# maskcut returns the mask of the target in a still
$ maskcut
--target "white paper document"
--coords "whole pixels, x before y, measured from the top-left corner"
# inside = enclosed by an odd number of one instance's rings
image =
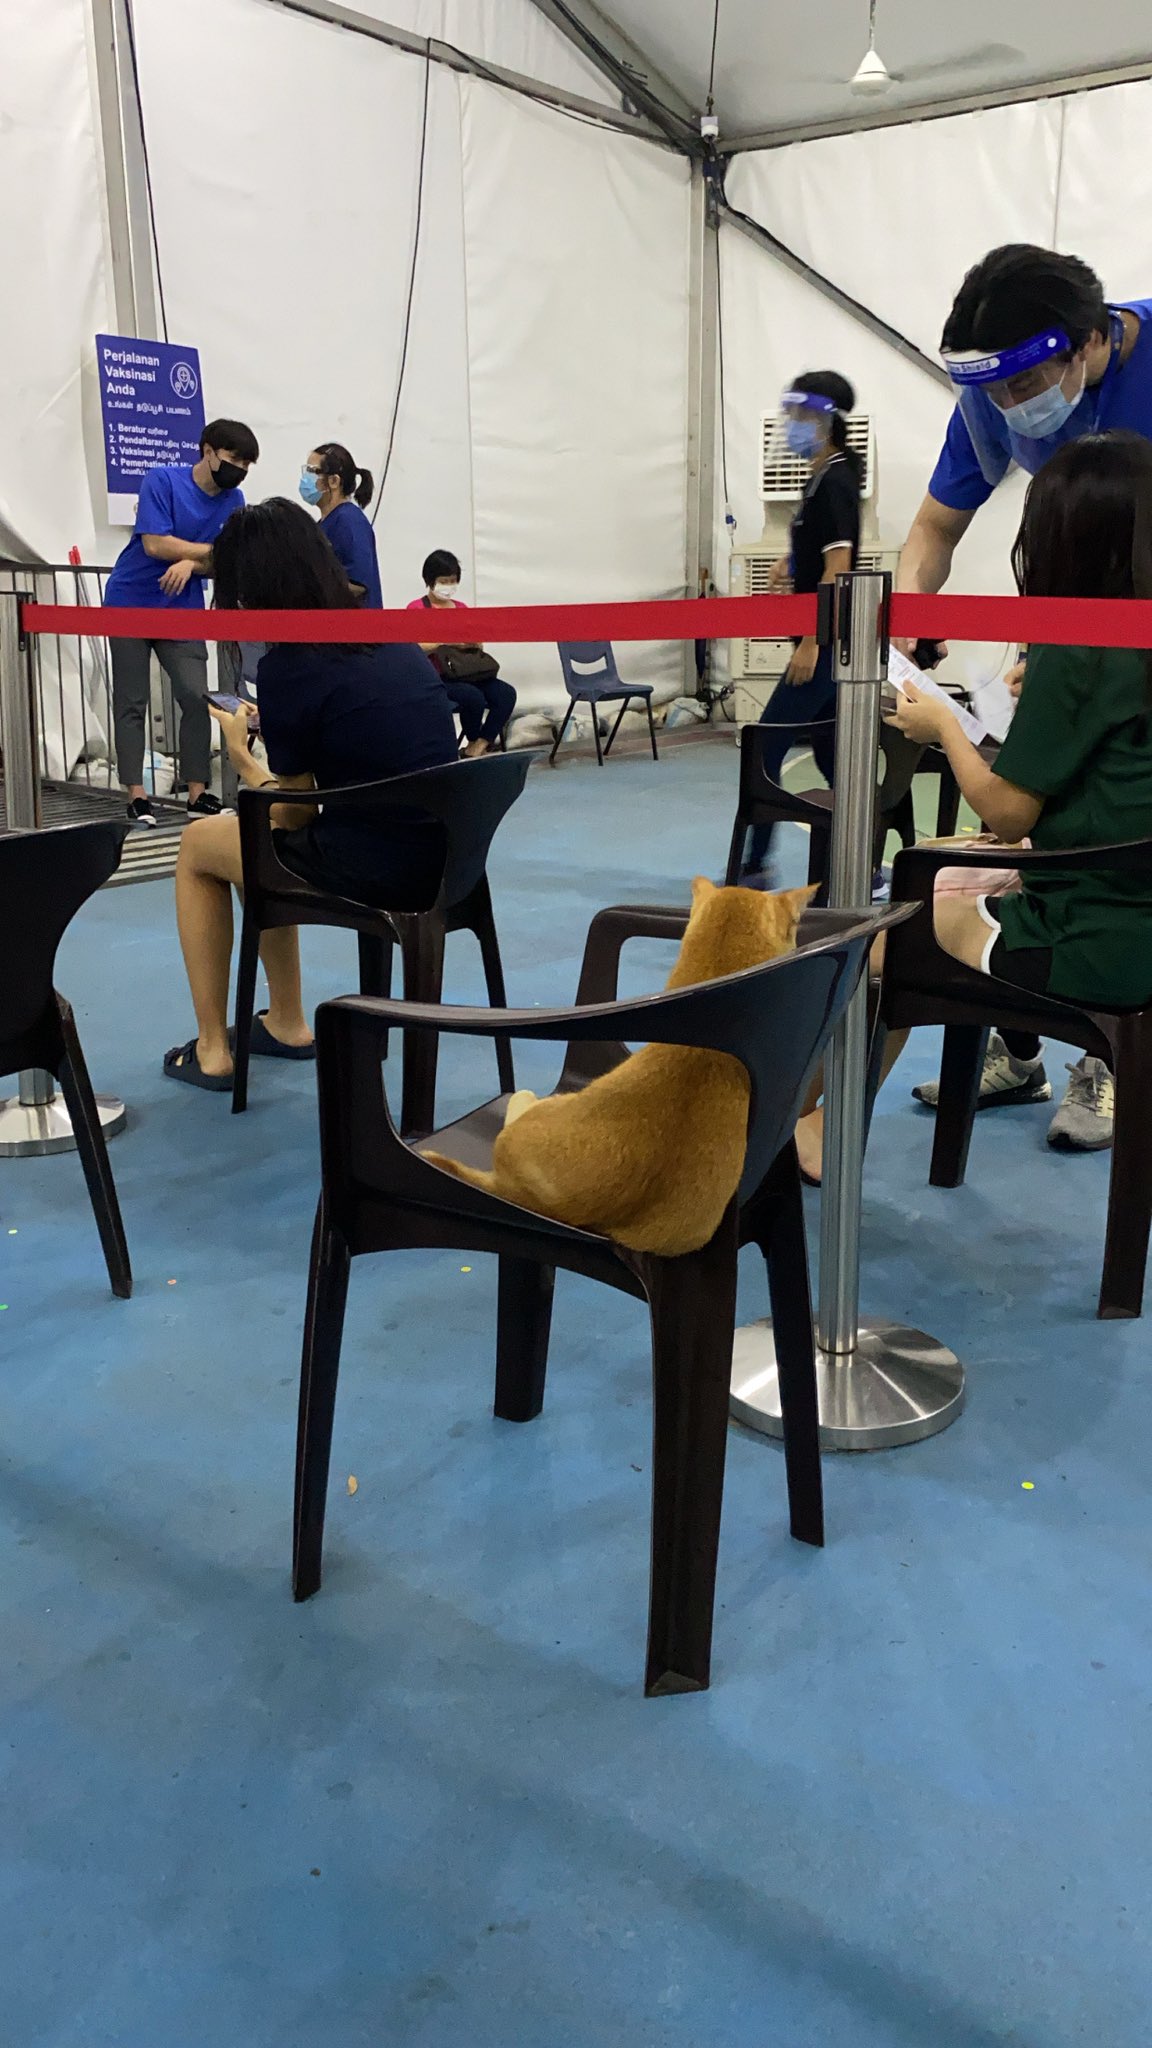
[[[973,744],[978,745],[987,737],[987,728],[934,680],[930,674],[920,669],[894,646],[890,649],[888,677],[900,694],[907,694],[905,686],[910,681],[920,694],[935,697],[945,703]]]

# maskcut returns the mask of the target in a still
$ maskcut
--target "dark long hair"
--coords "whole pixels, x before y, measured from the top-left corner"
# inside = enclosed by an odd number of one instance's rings
[[[315,452],[322,466],[323,474],[337,476],[344,494],[363,508],[367,506],[373,495],[374,484],[371,472],[357,468],[348,449],[341,444],[333,442],[318,443]]]
[[[833,449],[842,455],[849,466],[859,488],[864,482],[864,465],[859,452],[848,447],[846,415],[855,408],[856,396],[853,385],[839,373],[828,370],[806,371],[793,380],[792,389],[830,399],[836,408],[830,419],[830,441]]]
[[[228,519],[213,545],[214,603],[222,609],[355,609],[359,606],[346,576],[322,530],[300,504],[278,497],[238,510]]]
[[[1063,445],[1033,478],[1027,493],[1022,521],[1012,552],[1012,567],[1022,595],[1079,598],[1152,599],[1152,442],[1131,431],[1115,431],[1079,437]],[[1152,708],[1152,651],[1145,654],[1149,704]]]

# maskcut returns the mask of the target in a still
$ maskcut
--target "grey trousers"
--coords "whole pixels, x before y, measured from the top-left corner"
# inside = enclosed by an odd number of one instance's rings
[[[211,723],[206,698],[208,684],[207,649],[204,642],[193,640],[158,640],[154,642],[110,638],[115,743],[120,781],[127,788],[143,783],[146,723],[150,700],[150,654],[154,649],[180,707],[179,764],[182,781],[209,783]]]

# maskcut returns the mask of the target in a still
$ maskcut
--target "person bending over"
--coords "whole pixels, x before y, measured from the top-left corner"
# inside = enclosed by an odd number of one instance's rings
[[[790,583],[797,594],[807,594],[853,568],[859,546],[861,458],[847,446],[846,416],[856,404],[852,384],[834,371],[815,371],[803,373],[782,397],[788,451],[809,463],[809,475],[790,531],[790,553],[774,565],[769,587],[778,592]],[[814,635],[798,640],[785,673],[761,715],[761,723],[774,729],[761,754],[766,773],[777,782],[789,749],[809,736],[796,728],[812,725],[811,744],[816,766],[830,786],[833,781],[836,697],[831,645],[820,650]],[[753,827],[742,881],[758,885],[770,884],[771,827]]]
[[[320,511],[320,526],[347,577],[355,600],[371,608],[381,608],[383,602],[374,530],[363,508],[369,504],[374,493],[371,472],[357,468],[348,450],[337,442],[321,443],[309,453],[301,473],[299,492],[304,502]]]
[[[206,425],[200,439],[200,457],[194,465],[157,467],[146,474],[141,488],[134,531],[111,572],[102,602],[108,607],[169,607],[173,613],[173,636],[151,641],[111,637],[112,695],[118,771],[128,796],[128,815],[135,826],[154,828],[156,821],[143,781],[146,715],[150,697],[150,658],[154,651],[180,704],[179,761],[181,777],[188,785],[188,811],[197,818],[219,814],[221,803],[208,789],[211,730],[207,700],[207,649],[204,642],[175,631],[204,606],[204,578],[212,572],[213,542],[230,516],[245,503],[239,487],[260,452],[252,430],[240,422],[220,418]]]
[[[992,768],[964,735],[949,706],[908,686],[890,721],[917,743],[943,746],[965,799],[998,839],[1011,845],[1025,838],[1042,851],[1119,844],[1152,837],[1152,655],[1143,651],[1032,645],[1015,716]],[[935,894],[934,933],[943,950],[972,968],[1037,994],[1050,994],[1089,1009],[1140,1008],[1152,997],[1152,875],[1071,869],[1032,874],[1025,868],[1006,894]],[[1152,599],[1152,443],[1134,432],[1120,431],[1077,438],[1054,453],[1030,484],[1012,565],[1021,594],[1031,597]],[[1078,1150],[1111,1143],[1112,1083],[1105,1062],[1093,1058],[1087,1072],[1103,1100],[1070,1141]],[[811,1178],[819,1175],[820,1110],[802,1118],[797,1137],[803,1165]],[[890,1037],[885,1070],[891,1067],[907,1036]]]
[[[450,675],[448,657],[459,654],[486,657],[481,644],[433,639],[419,644],[429,656],[460,719],[466,758],[482,755],[498,742],[514,711],[517,693],[499,674],[493,661],[490,674]],[[447,550],[436,550],[425,561],[422,572],[426,588],[424,596],[410,602],[408,609],[466,609],[458,595],[461,572],[459,560]]]
[[[272,644],[258,666],[259,721],[268,757],[267,770],[249,752],[249,712],[224,713],[213,707],[239,778],[247,787],[281,787],[288,793],[382,779],[455,761],[458,750],[450,705],[429,663],[414,646],[301,645]],[[241,884],[239,820],[231,815],[195,823],[182,836],[176,871],[177,923],[197,1024],[196,1037],[165,1055],[164,1071],[170,1078],[213,1090],[230,1088],[232,1065],[227,1019],[233,925],[232,890]],[[282,864],[319,888],[380,907],[421,910],[435,901],[446,847],[441,824],[416,812],[385,827],[346,813],[332,816],[297,804],[274,813],[275,846]],[[347,609],[354,603],[350,586],[321,532],[299,505],[277,498],[235,514],[215,542],[215,599],[222,608]],[[269,984],[270,1009],[254,1021],[252,1051],[278,1057],[312,1057],[312,1034],[302,1008],[297,931],[285,928],[264,933],[260,951]]]

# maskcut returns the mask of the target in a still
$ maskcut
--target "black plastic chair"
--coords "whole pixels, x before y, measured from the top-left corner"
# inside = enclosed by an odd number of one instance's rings
[[[127,1300],[133,1291],[130,1259],[104,1137],[72,1009],[53,986],[58,945],[79,909],[118,869],[127,823],[115,819],[39,831],[0,834],[0,958],[5,963],[0,1003],[0,1075],[43,1069],[58,1080],[71,1121],[114,1295]]]
[[[285,867],[276,854],[271,813],[287,801],[283,790],[240,790],[239,808],[244,904],[237,976],[234,1045],[233,1113],[246,1109],[249,1056],[261,932],[296,925],[324,925],[358,932],[360,985],[363,994],[387,997],[391,991],[394,945],[401,949],[404,995],[413,1002],[440,1002],[446,935],[463,929],[474,933],[480,946],[490,1002],[500,1008],[507,1000],[486,868],[491,842],[500,823],[522,791],[534,755],[523,751],[481,757],[382,781],[315,793],[317,803],[344,812],[366,812],[384,828],[398,811],[409,819],[415,808],[442,822],[446,839],[445,865],[436,901],[425,911],[384,910],[320,891]],[[401,1128],[406,1137],[425,1133],[433,1126],[438,1048],[434,1030],[409,1030],[404,1039]],[[505,1041],[496,1046],[501,1088],[514,1088],[511,1052]]]
[[[1104,1320],[1141,1315],[1152,1210],[1152,1004],[1137,1010],[1095,1010],[1058,998],[1036,995],[1011,983],[979,973],[943,952],[933,935],[932,906],[935,875],[941,867],[965,864],[1043,873],[1074,867],[1148,875],[1152,870],[1151,840],[1113,847],[1051,852],[990,849],[919,849],[896,856],[891,901],[918,904],[917,914],[888,936],[881,994],[881,1020],[888,1030],[943,1024],[944,1038],[930,1177],[933,1186],[956,1187],[964,1180],[990,1026],[1056,1037],[1104,1060],[1114,1075],[1116,1100],[1104,1261],[1097,1313]],[[1152,932],[1149,928],[1149,981],[1152,986]]]
[[[652,758],[657,761],[658,755],[652,705],[653,685],[625,684],[619,674],[611,643],[557,643],[565,685],[571,701],[548,758],[553,763],[577,704],[586,703],[592,708],[594,736],[598,763],[603,766],[630,702],[636,699],[643,701],[647,714]],[[598,712],[599,704],[620,701],[620,708],[605,746],[601,746]]]
[[[781,728],[753,723],[741,728],[738,800],[725,876],[727,885],[738,882],[748,830],[792,821],[809,827],[808,882],[820,886],[822,902],[828,883],[834,790],[822,785],[799,792],[789,791],[768,775],[762,760],[768,739],[777,737]],[[909,816],[911,787],[923,750],[890,726],[880,726],[880,757],[884,768],[878,785],[873,865],[878,867],[889,830],[898,829],[907,845],[914,839],[914,827]],[[833,721],[807,722],[789,728],[797,745]]]
[[[766,1257],[780,1371],[792,1534],[817,1546],[824,1538],[811,1308],[801,1192],[793,1132],[810,1078],[865,966],[870,942],[895,914],[813,912],[804,919],[801,950],[741,974],[628,1002],[615,1001],[621,948],[629,938],[679,939],[687,921],[683,911],[618,907],[600,912],[590,927],[575,1009],[498,1013],[449,1007],[439,1012],[349,996],[323,1005],[317,1016],[322,1182],[312,1250],[300,1393],[293,1578],[296,1599],[308,1598],[320,1585],[326,1489],[350,1260],[367,1253],[413,1247],[450,1247],[500,1256],[495,1414],[510,1421],[530,1421],[542,1407],[555,1269],[571,1269],[650,1303],[654,1406],[652,1561],[646,1690],[650,1694],[698,1690],[708,1685],[735,1314],[738,1246],[754,1241]],[[656,1041],[722,1050],[744,1063],[752,1082],[746,1158],[740,1188],[714,1237],[701,1251],[675,1259],[647,1255],[513,1206],[442,1171],[401,1142],[389,1115],[380,1067],[388,1029],[431,1023],[464,1036],[569,1041],[559,1092],[576,1091],[626,1057],[624,1041]],[[434,1147],[468,1163],[486,1165],[506,1111],[501,1097],[437,1134]]]

